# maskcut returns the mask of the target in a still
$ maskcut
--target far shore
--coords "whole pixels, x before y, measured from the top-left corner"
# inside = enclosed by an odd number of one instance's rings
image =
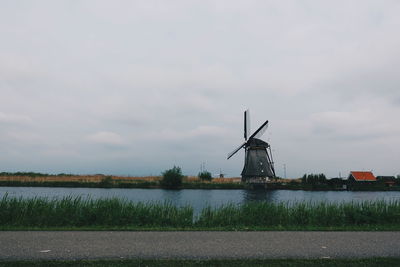
[[[161,176],[129,177],[122,176],[92,175],[69,175],[65,174],[55,175],[39,175],[34,174],[30,175],[4,175],[0,176],[0,186],[5,187],[52,187],[85,188],[131,188],[154,189],[248,189],[252,187],[247,184],[241,182],[240,178],[236,177],[230,178],[215,178],[210,181],[205,181],[193,176],[185,176],[180,186],[170,188],[162,186],[160,182],[162,178]],[[276,179],[266,183],[264,190],[294,190],[317,191],[343,191],[347,190],[358,191],[400,191],[400,185],[388,186],[380,183],[364,185],[351,184],[347,185],[345,180],[340,184],[302,184],[300,179]]]

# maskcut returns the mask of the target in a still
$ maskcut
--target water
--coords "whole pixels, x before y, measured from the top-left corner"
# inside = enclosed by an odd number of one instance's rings
[[[17,197],[30,198],[35,197],[62,198],[67,196],[78,197],[89,197],[93,199],[114,197],[136,202],[168,201],[177,206],[191,205],[197,213],[209,204],[214,207],[229,203],[239,204],[251,201],[264,201],[276,203],[283,202],[288,202],[293,203],[306,201],[307,202],[341,202],[381,200],[388,201],[396,200],[400,201],[400,191],[373,192],[357,191],[312,191],[274,190],[270,191],[256,190],[221,190],[189,189],[176,190],[156,189],[120,189],[84,188],[66,188],[34,187],[0,187],[0,198],[7,194],[11,197]]]

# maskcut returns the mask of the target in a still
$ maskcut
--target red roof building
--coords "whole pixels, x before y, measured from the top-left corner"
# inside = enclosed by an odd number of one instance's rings
[[[349,180],[359,182],[376,182],[376,177],[372,174],[374,173],[367,171],[369,172],[361,171],[351,171],[349,176],[348,179]]]

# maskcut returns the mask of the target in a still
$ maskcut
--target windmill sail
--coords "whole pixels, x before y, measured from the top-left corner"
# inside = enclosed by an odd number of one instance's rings
[[[260,130],[254,135],[254,138],[262,138],[260,137],[264,134],[268,127],[268,122],[267,120],[266,124],[264,124],[261,128],[260,126]]]
[[[242,144],[237,148],[228,154],[227,159],[228,159],[230,158],[242,148],[245,146],[246,142],[245,142]]]
[[[268,126],[268,120],[267,120],[249,137],[249,141],[252,138],[258,138],[262,136],[262,135],[266,130]]]
[[[250,134],[250,114],[249,110],[246,110],[244,113],[244,139],[247,140]]]

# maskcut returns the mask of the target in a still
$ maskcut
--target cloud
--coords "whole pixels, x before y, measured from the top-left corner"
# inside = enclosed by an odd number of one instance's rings
[[[32,119],[28,116],[19,114],[9,113],[0,112],[0,125],[1,123],[14,124],[28,124],[32,122]]]
[[[400,148],[398,119],[400,115],[399,75],[400,37],[398,33],[400,2],[391,0],[380,2],[372,0],[319,2],[241,1],[174,1],[166,3],[157,1],[118,1],[114,3],[100,1],[45,1],[40,4],[26,4],[23,9],[15,2],[0,5],[0,41],[2,48],[0,55],[0,131],[2,146],[7,148],[7,162],[13,166],[29,166],[45,170],[52,166],[63,166],[67,161],[72,172],[96,172],[112,170],[127,174],[159,173],[170,163],[178,164],[189,173],[198,173],[199,160],[205,160],[210,168],[238,177],[244,160],[240,155],[226,162],[226,154],[243,140],[242,111],[247,108],[251,109],[253,130],[268,118],[271,124],[264,138],[276,151],[277,166],[287,163],[289,177],[318,169],[337,176],[337,169],[349,168],[357,160],[359,165],[376,165],[386,172],[396,171]],[[383,159],[369,157],[368,147]],[[41,154],[40,160],[33,162],[32,155]]]
[[[87,140],[88,140],[94,143],[109,145],[121,145],[125,143],[123,139],[119,134],[112,132],[105,131],[101,131],[87,136]]]
[[[163,131],[159,133],[154,133],[150,136],[163,140],[193,140],[203,138],[220,138],[224,137],[228,133],[226,129],[222,127],[205,125],[203,126],[199,126],[193,129],[178,131],[180,130],[176,130],[168,129]]]

